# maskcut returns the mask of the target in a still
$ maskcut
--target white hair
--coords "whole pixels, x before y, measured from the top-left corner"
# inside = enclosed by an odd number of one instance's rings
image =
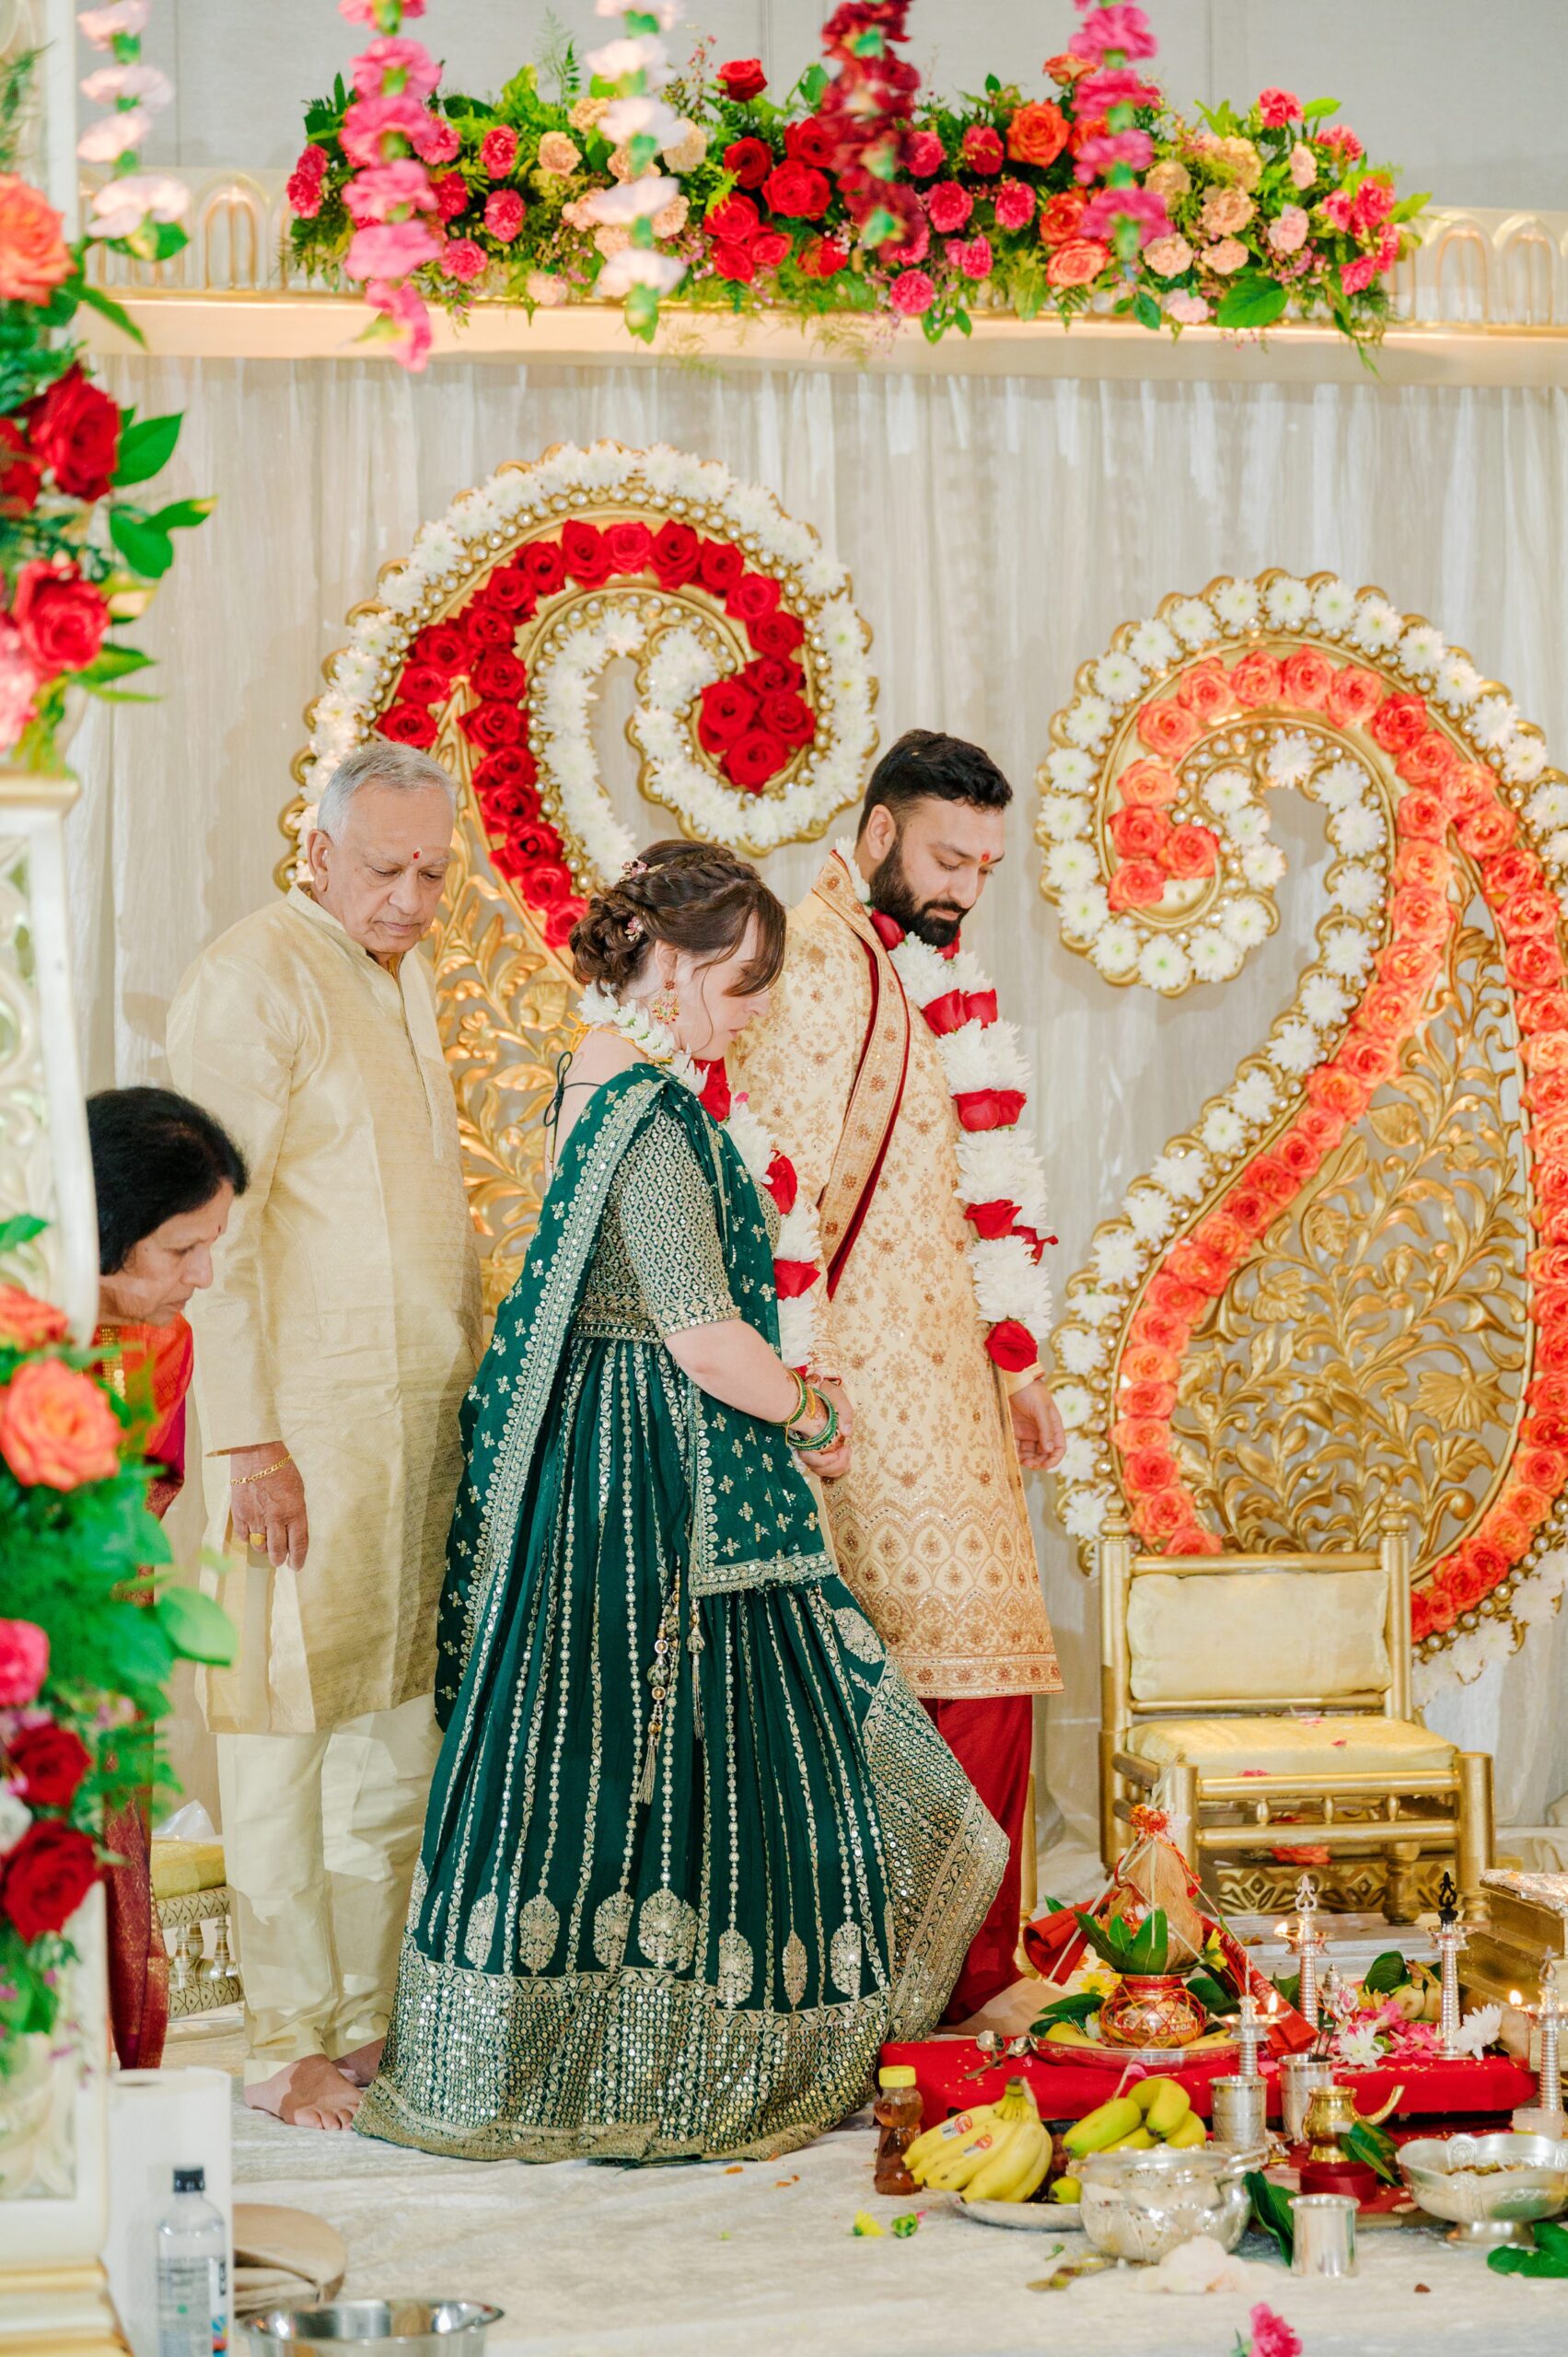
[[[319,796],[315,818],[316,828],[334,840],[351,798],[363,786],[373,784],[410,792],[438,787],[445,793],[455,815],[458,793],[449,773],[426,752],[409,745],[376,740],[357,748],[341,761]]]

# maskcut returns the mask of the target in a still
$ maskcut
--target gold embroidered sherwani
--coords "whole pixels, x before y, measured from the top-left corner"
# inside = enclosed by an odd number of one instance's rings
[[[768,1021],[739,1042],[736,1077],[821,1210],[825,1254],[845,1253],[831,1300],[824,1304],[827,1364],[842,1376],[856,1414],[852,1471],[825,1489],[842,1572],[919,1696],[961,1698],[1059,1691],[1062,1683],[1041,1590],[1002,1382],[986,1351],[966,1248],[971,1237],[957,1191],[957,1119],[935,1039],[912,1007],[837,853],[789,920],[787,957]]]

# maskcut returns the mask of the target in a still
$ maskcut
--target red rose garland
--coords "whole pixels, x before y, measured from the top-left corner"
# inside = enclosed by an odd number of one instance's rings
[[[1414,693],[1385,693],[1377,674],[1304,648],[1283,663],[1258,649],[1227,675],[1236,702],[1290,703],[1304,716],[1367,726],[1402,781],[1388,938],[1337,1051],[1307,1077],[1303,1102],[1281,1134],[1239,1172],[1205,1219],[1167,1250],[1148,1276],[1121,1354],[1111,1439],[1120,1453],[1132,1525],[1146,1541],[1175,1556],[1219,1554],[1221,1537],[1202,1526],[1174,1455],[1171,1424],[1181,1363],[1194,1329],[1274,1222],[1399,1067],[1400,1049],[1418,1027],[1455,918],[1449,831],[1473,863],[1499,935],[1520,1030],[1539,1242],[1527,1264],[1536,1348],[1525,1413],[1502,1492],[1469,1535],[1440,1561],[1411,1603],[1414,1639],[1446,1631],[1506,1578],[1526,1554],[1568,1476],[1568,984],[1559,944],[1557,900],[1488,767],[1465,761]],[[1209,684],[1147,705],[1137,725],[1144,745],[1177,757],[1197,736],[1196,706],[1206,722],[1228,710],[1218,664],[1200,666]],[[1121,779],[1123,799],[1136,808],[1145,790],[1138,764]]]
[[[749,570],[742,549],[672,520],[654,528],[639,518],[603,527],[572,518],[554,535],[529,540],[506,565],[496,567],[457,614],[423,629],[410,644],[391,700],[376,725],[382,737],[425,749],[436,743],[442,712],[463,680],[479,700],[459,723],[479,757],[471,777],[497,869],[516,885],[552,948],[563,946],[587,905],[575,889],[563,838],[543,816],[525,706],[528,669],[512,650],[517,630],[534,616],[540,600],[568,588],[598,590],[613,579],[650,575],[667,594],[694,585],[709,593],[742,628],[755,653],[744,666],[702,691],[695,735],[726,780],[743,792],[759,793],[818,732],[798,654],[806,633],[800,620],[782,608],[780,583],[771,575]]]

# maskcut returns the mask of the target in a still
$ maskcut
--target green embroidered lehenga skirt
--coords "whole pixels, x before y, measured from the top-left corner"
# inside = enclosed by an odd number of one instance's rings
[[[443,2154],[532,2160],[779,2154],[808,2141],[863,2101],[882,2040],[934,2026],[1002,1873],[1003,1839],[832,1567],[813,1494],[776,1428],[719,1404],[679,1373],[662,1336],[740,1315],[777,1343],[769,1213],[733,1147],[679,1081],[641,1065],[598,1090],[569,1137],[535,1240],[464,1411],[468,1469],[458,1500],[442,1611],[437,1709],[446,1731],[413,1888],[390,2036],[356,2128]]]

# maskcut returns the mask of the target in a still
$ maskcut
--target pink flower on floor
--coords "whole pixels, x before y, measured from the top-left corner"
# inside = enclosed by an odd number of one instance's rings
[[[482,250],[473,238],[464,237],[448,240],[441,254],[441,267],[445,274],[465,284],[471,284],[483,273],[487,259]]]
[[[346,185],[343,193],[346,207],[357,226],[389,220],[399,206],[428,211],[436,208],[438,199],[424,165],[413,158],[403,158],[355,173]]]
[[[998,226],[1011,230],[1026,226],[1033,217],[1035,203],[1034,192],[1025,183],[1009,179],[999,186],[994,194],[994,210]]]
[[[432,339],[430,319],[426,305],[412,285],[392,286],[375,281],[366,289],[367,301],[394,327],[393,355],[411,372],[419,373],[425,367]]]
[[[1302,2343],[1298,2335],[1282,2316],[1264,2304],[1259,2303],[1250,2310],[1249,2322],[1251,2338],[1250,2357],[1301,2357]]]
[[[949,260],[966,278],[980,282],[989,276],[993,266],[993,256],[989,239],[981,234],[966,242],[957,239],[949,241],[947,250]]]
[[[935,288],[930,277],[923,271],[910,269],[892,280],[889,288],[889,300],[893,308],[904,317],[919,316],[929,310],[935,299]]]
[[[424,224],[415,221],[397,221],[368,225],[358,229],[351,241],[344,263],[346,276],[364,281],[372,279],[393,280],[405,278],[424,264],[436,259],[441,251],[440,242]]]
[[[526,215],[526,208],[520,195],[514,189],[493,190],[486,202],[483,217],[485,226],[499,241],[509,244],[520,233]]]
[[[39,682],[18,626],[9,616],[0,616],[0,751],[10,751],[33,714],[33,700]],[[0,1682],[4,1675],[4,1643],[6,1631],[32,1625],[28,1623],[0,1622]]]
[[[433,92],[440,80],[440,68],[425,48],[418,41],[389,36],[372,41],[354,62],[354,83],[356,93],[362,97],[381,95],[389,75],[401,76],[397,87],[422,100]]]
[[[1301,116],[1301,103],[1295,95],[1279,88],[1271,87],[1260,94],[1259,104],[1264,126],[1271,128],[1280,128]]]

